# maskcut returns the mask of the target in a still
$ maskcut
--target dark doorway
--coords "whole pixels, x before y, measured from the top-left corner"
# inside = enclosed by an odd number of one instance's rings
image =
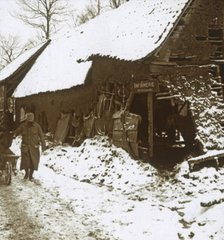
[[[194,140],[195,136],[195,131],[193,121],[189,109],[189,102],[178,103],[178,105],[170,94],[165,95],[165,93],[160,93],[154,96],[154,156],[151,163],[155,166],[159,168],[168,169],[172,169],[177,163],[182,161],[187,155],[192,153],[195,149],[195,144]]]
[[[147,97],[147,93],[138,93],[140,94],[135,94],[131,105],[130,108],[130,112],[141,116],[141,121],[138,130],[138,134],[139,146],[146,147],[148,147],[148,114]]]
[[[185,102],[180,104],[175,103],[173,96],[166,92],[154,94],[151,107],[149,103],[148,93],[139,93],[134,95],[130,108],[130,112],[141,116],[141,121],[138,130],[138,135],[139,157],[146,162],[148,162],[157,168],[162,169],[171,170],[177,163],[182,161],[186,156],[194,150],[193,142],[194,138],[193,122],[188,112],[189,108],[189,103]],[[153,126],[153,140],[149,142],[149,127],[151,123]],[[149,157],[150,144],[153,144],[153,154],[152,158]],[[153,121],[149,120],[153,117]],[[142,153],[143,150],[147,152]],[[152,107],[154,109],[148,109]]]

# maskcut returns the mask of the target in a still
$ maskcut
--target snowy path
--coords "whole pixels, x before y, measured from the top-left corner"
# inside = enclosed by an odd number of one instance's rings
[[[167,215],[168,210],[162,207],[158,207],[157,204],[146,201],[136,201],[131,199],[130,196],[122,196],[118,193],[111,192],[106,189],[80,182],[64,176],[55,174],[51,169],[41,166],[41,169],[34,174],[38,180],[32,182],[23,179],[23,174],[19,172],[18,176],[14,176],[11,186],[6,186],[1,183],[0,208],[0,220],[1,218],[0,237],[1,240],[8,240],[65,239],[103,240],[124,239],[150,239],[162,239],[169,231],[170,239],[175,239],[176,231],[171,229],[167,231],[170,225],[163,225],[169,220],[165,218],[170,216],[170,210]],[[163,232],[159,231],[163,226]]]
[[[13,180],[11,186],[5,186],[0,183],[1,192],[0,197],[0,240],[37,240],[42,239],[49,240],[72,239],[93,240],[188,240],[199,240],[203,239],[224,240],[224,227],[222,217],[224,210],[224,169],[205,168],[200,171],[189,173],[187,162],[184,162],[179,170],[171,174],[158,172],[148,165],[141,165],[132,160],[127,158],[126,153],[113,147],[107,142],[94,139],[77,148],[61,146],[50,149],[42,155],[39,171],[34,173],[35,182],[24,180],[21,171]]]
[[[80,222],[80,218],[79,215],[74,213],[66,202],[61,201],[61,199],[57,198],[56,192],[50,191],[43,186],[42,185],[23,180],[21,174],[19,176],[13,177],[13,183],[9,186],[1,185],[0,206],[0,220],[1,218],[0,237],[1,240],[15,240],[58,239],[79,239],[79,236],[83,236],[88,235],[88,231],[83,226]]]

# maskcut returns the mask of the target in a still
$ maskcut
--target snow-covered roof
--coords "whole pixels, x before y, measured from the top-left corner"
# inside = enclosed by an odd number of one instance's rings
[[[2,81],[11,76],[15,72],[31,57],[46,43],[43,43],[31,49],[27,50],[13,61],[0,71],[0,81]]]
[[[59,38],[51,41],[51,42],[37,59],[35,63],[14,92],[13,96],[18,98],[40,93],[43,92],[53,91],[65,89],[68,89],[74,86],[80,85],[84,83],[86,76],[91,66],[91,62],[77,63],[76,58],[76,52],[79,47],[73,39],[69,37],[59,37]]]
[[[32,67],[14,92],[14,97],[23,97],[44,92],[66,89],[83,84],[92,63],[90,61],[79,63],[76,61],[80,59],[85,60],[94,55],[108,56],[126,60],[135,60],[140,59],[148,55],[161,45],[168,35],[175,24],[176,21],[183,11],[186,5],[190,0],[133,0],[121,6],[115,10],[107,12],[84,24],[71,33],[59,33],[51,42],[38,58]]]
[[[173,28],[178,19],[187,5],[192,0],[131,0],[115,10],[107,12],[90,21],[79,28],[79,37],[84,47],[80,48],[80,59],[85,60],[94,55],[106,56],[126,60],[137,60],[143,58],[151,53],[161,45]]]

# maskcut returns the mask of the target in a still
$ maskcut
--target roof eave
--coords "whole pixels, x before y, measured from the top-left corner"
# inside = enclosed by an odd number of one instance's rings
[[[52,40],[47,40],[47,42],[40,48],[29,58],[20,66],[18,67],[16,71],[15,71],[10,75],[4,79],[3,78],[0,82],[0,84],[3,84],[11,79],[14,79],[16,75],[36,57],[38,57],[47,46],[50,42]]]

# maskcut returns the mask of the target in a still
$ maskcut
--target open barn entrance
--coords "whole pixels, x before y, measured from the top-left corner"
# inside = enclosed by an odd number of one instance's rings
[[[135,93],[130,108],[130,112],[139,115],[141,118],[138,129],[138,139],[139,157],[145,161],[149,162],[157,168],[170,169],[177,163],[181,161],[185,156],[195,150],[194,141],[195,134],[193,121],[189,112],[189,103],[187,102],[177,104],[174,100],[173,96],[166,92],[163,92],[154,94],[154,97],[150,99],[149,93]],[[145,153],[148,155],[142,155],[142,149],[146,149]],[[149,148],[153,149],[152,156],[150,154]]]
[[[139,124],[138,131],[138,143],[139,147],[143,147],[147,148],[148,146],[148,123],[149,125],[148,114],[147,97],[148,97],[147,93],[138,93],[140,94],[135,94],[130,108],[130,112],[139,115],[141,118],[141,120]]]
[[[155,94],[153,108],[154,106],[154,156],[152,162],[152,164],[160,168],[170,169],[171,168],[189,154],[195,150],[195,144],[194,140],[195,136],[195,131],[193,121],[189,109],[189,103],[187,102],[178,103],[178,104],[174,101],[174,97],[167,92],[163,92]]]

